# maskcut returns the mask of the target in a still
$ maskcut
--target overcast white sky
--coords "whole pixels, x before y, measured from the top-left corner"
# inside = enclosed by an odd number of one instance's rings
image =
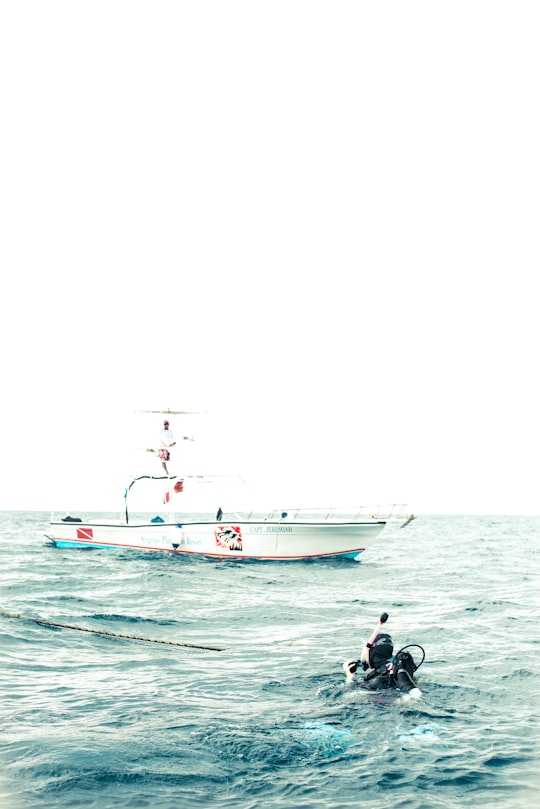
[[[138,408],[205,409],[210,415],[195,426],[172,421],[178,436],[189,427],[210,464],[279,482],[293,503],[408,502],[417,513],[540,513],[538,486],[539,437],[538,324],[540,133],[538,96],[540,6],[535,2],[368,2],[310,1],[26,2],[3,3],[0,11],[1,131],[2,396],[0,414],[0,509],[117,508],[135,456],[159,430],[162,420],[131,415]]]

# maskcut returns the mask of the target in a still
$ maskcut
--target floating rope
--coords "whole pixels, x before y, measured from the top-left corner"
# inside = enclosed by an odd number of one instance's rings
[[[116,633],[103,630],[96,630],[62,623],[58,623],[34,618],[28,618],[20,614],[14,614],[0,611],[0,616],[8,618],[26,620],[41,625],[73,630],[107,636],[152,643],[192,648],[197,649],[213,651],[224,651],[224,647],[215,647],[198,645],[189,643],[155,639]]]

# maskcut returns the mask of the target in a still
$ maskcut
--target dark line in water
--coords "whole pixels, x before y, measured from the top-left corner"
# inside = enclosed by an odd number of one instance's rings
[[[110,632],[109,631],[92,629],[66,624],[48,621],[42,619],[30,618],[18,614],[14,614],[0,611],[0,617],[25,620],[41,625],[67,629],[107,636],[159,644],[214,651],[225,651],[224,647],[215,647],[198,645],[190,643],[146,638],[142,637]]]

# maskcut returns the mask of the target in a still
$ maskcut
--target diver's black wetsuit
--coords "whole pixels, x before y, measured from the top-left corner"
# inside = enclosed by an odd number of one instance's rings
[[[386,665],[380,669],[372,669],[366,675],[364,681],[367,688],[373,690],[396,688],[404,692],[408,692],[417,687],[414,677],[414,673],[416,669],[412,655],[406,651],[400,653],[392,660],[390,670]]]

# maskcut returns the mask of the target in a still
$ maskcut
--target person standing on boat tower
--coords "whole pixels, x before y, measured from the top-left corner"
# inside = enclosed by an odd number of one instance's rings
[[[173,433],[169,428],[169,421],[166,419],[160,432],[159,439],[159,448],[158,453],[161,460],[163,468],[167,476],[169,475],[166,462],[170,460],[170,454],[169,449],[176,444]]]

